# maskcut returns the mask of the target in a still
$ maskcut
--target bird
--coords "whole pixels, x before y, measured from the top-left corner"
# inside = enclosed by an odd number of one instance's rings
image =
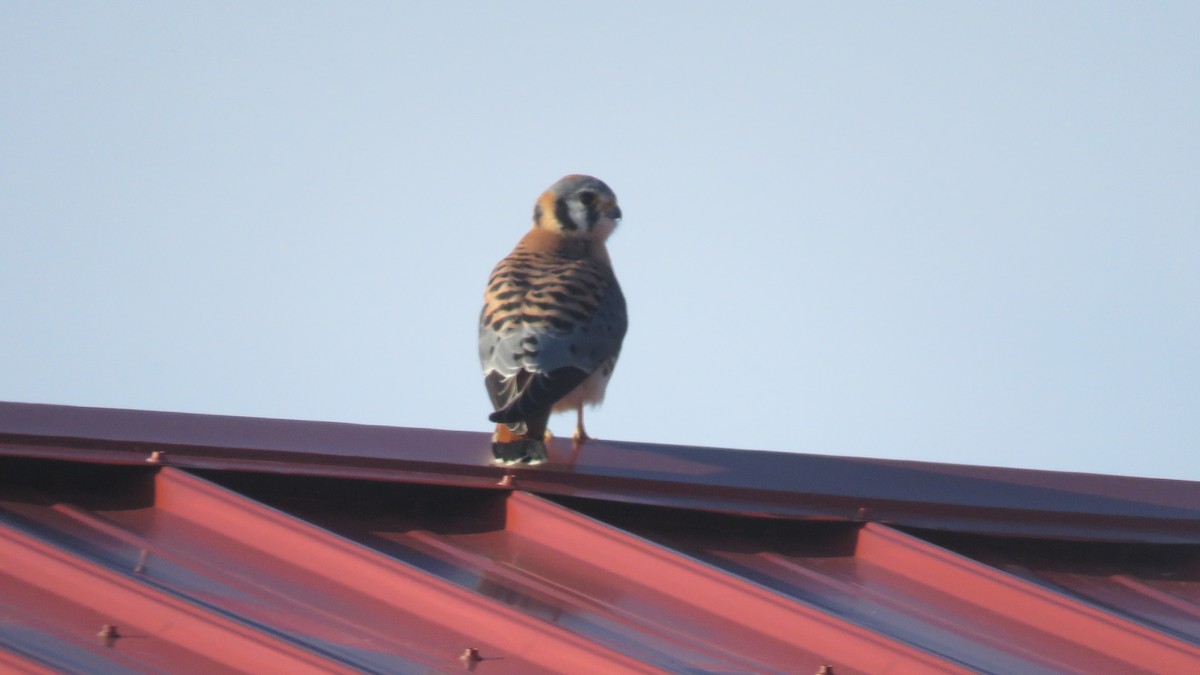
[[[601,403],[619,355],[628,324],[625,298],[615,275],[605,243],[623,217],[614,192],[606,183],[590,175],[570,174],[553,183],[535,202],[531,227],[510,253],[496,264],[489,278],[479,321],[478,349],[485,385],[494,409],[488,420],[497,424],[492,439],[493,462],[500,464],[538,464],[546,461],[547,422],[551,412],[575,410],[577,423],[571,440],[575,452],[589,439],[584,426],[583,407]]]

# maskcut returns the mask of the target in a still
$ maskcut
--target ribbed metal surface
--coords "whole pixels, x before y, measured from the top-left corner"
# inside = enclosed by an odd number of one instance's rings
[[[626,444],[595,444],[575,468],[550,466],[510,473],[472,461],[487,456],[486,437],[479,434],[0,404],[0,670],[15,672],[430,672],[525,673],[722,672],[815,673],[826,664],[836,673],[1066,672],[1200,672],[1200,486],[1187,483]],[[812,468],[847,482],[806,493]],[[909,476],[914,485],[873,484]],[[965,495],[965,487],[987,485],[994,489]]]

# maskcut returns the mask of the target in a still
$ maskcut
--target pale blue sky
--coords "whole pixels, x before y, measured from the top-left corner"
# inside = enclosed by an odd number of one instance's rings
[[[589,431],[601,438],[1200,479],[1200,3],[984,3],[42,3],[0,3],[0,400],[486,430],[488,407],[475,354],[475,327],[486,275],[527,228],[534,198],[564,173],[591,173],[614,187],[626,215],[609,248],[629,302],[631,326],[605,407],[590,414]],[[564,415],[551,428],[569,435],[572,419]]]

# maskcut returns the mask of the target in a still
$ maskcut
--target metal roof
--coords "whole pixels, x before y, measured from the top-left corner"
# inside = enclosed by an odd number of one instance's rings
[[[325,423],[0,403],[0,670],[16,672],[333,672],[622,673],[658,672],[903,673],[1200,672],[1200,483],[793,454],[594,441],[567,462],[515,469],[493,467],[486,434]]]

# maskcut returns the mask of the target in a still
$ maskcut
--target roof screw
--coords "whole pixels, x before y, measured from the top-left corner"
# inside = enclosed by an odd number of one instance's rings
[[[110,647],[117,638],[121,637],[119,633],[116,625],[110,624],[104,624],[96,636],[100,638]]]
[[[868,520],[870,516],[870,510],[866,507],[860,507],[857,511],[855,518],[860,521],[864,521]]]
[[[148,463],[155,464],[159,464],[164,462],[166,457],[166,452],[161,450],[156,450],[151,453],[149,457],[145,461]]]
[[[507,474],[499,481],[498,485],[503,487],[507,487],[514,488],[517,482],[516,477],[512,474]]]
[[[459,657],[463,664],[465,669],[469,672],[474,672],[475,668],[483,659],[480,655],[477,648],[467,648]]]
[[[832,665],[823,665],[819,667],[816,675],[834,675],[834,670]]]

